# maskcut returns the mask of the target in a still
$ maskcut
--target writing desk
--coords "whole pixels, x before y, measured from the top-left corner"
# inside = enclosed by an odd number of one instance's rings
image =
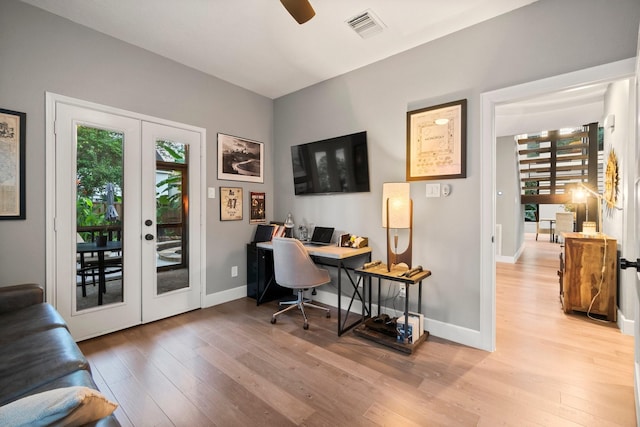
[[[305,245],[305,248],[315,263],[319,265],[336,267],[338,271],[337,279],[338,301],[338,334],[339,336],[361,323],[366,317],[370,317],[371,313],[371,301],[369,301],[369,307],[366,306],[366,295],[363,288],[359,290],[358,283],[358,278],[351,274],[355,269],[354,264],[361,266],[366,262],[371,262],[371,247],[357,248],[340,247],[331,245],[327,246],[319,246]],[[353,291],[343,320],[342,313],[342,273],[345,272]],[[362,303],[362,311],[361,316],[349,325],[347,323],[351,309],[356,298]],[[261,242],[256,244],[257,254],[258,258],[263,257],[265,251],[272,251],[273,249],[271,242]],[[263,302],[264,296],[271,285],[276,282],[273,274],[267,278],[265,288],[257,298],[257,305]],[[257,275],[262,274],[259,268]]]
[[[408,278],[402,274],[408,269],[404,268],[393,268],[388,272],[386,264],[381,264],[368,268],[359,268],[355,270],[356,274],[368,279],[368,285],[370,289],[372,278],[378,278],[378,315],[380,315],[380,306],[381,280],[384,279],[393,282],[405,284],[406,295],[405,293],[404,324],[402,342],[398,342],[386,336],[369,329],[364,323],[353,331],[361,336],[404,352],[410,353],[429,336],[427,331],[422,331],[420,338],[412,343],[408,343],[409,307],[410,289],[412,285],[418,285],[418,313],[422,312],[421,306],[422,298],[422,281],[432,275],[430,270],[424,270]]]

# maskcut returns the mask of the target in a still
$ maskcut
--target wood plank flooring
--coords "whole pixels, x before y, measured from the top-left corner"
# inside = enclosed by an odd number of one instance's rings
[[[125,426],[492,426],[635,426],[633,379],[633,337],[622,335],[614,325],[593,321],[580,314],[564,315],[559,304],[557,276],[559,245],[528,238],[526,251],[516,265],[497,263],[497,351],[488,353],[431,336],[413,355],[402,354],[348,333],[341,338],[336,335],[336,313],[328,320],[319,312],[310,313],[310,330],[304,331],[299,314],[281,317],[275,326],[268,323],[277,306],[273,302],[256,308],[254,299],[243,299],[140,326],[79,343],[92,365],[94,377],[102,391],[120,404],[115,416]]]

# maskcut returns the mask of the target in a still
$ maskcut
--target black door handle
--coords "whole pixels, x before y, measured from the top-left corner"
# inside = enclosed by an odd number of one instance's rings
[[[145,237],[146,240],[149,241],[154,239],[154,236],[151,234],[146,234]]]
[[[640,259],[636,259],[635,263],[632,261],[628,261],[628,260],[624,258],[620,258],[620,269],[635,268],[637,271],[640,266]]]

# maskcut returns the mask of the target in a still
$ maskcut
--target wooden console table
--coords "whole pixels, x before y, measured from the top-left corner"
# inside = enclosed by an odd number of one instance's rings
[[[617,243],[615,239],[601,234],[587,235],[580,233],[574,232],[570,233],[561,233],[565,240],[564,264],[561,257],[561,268],[559,272],[562,282],[561,300],[564,311],[568,313],[573,311],[588,312],[605,316],[610,321],[616,321],[617,311]]]
[[[431,275],[431,271],[424,270],[411,277],[402,276],[406,269],[393,269],[389,272],[385,263],[365,269],[364,268],[356,269],[355,273],[365,278],[369,288],[369,298],[371,298],[371,278],[378,278],[378,315],[380,315],[380,304],[381,282],[382,279],[388,280],[392,282],[405,284],[406,293],[405,297],[403,341],[401,342],[394,338],[376,331],[370,328],[364,323],[354,329],[354,333],[360,336],[390,347],[403,352],[411,354],[420,344],[426,340],[429,334],[428,331],[422,331],[422,336],[412,343],[408,343],[409,307],[410,289],[412,285],[418,285],[418,313],[422,312],[421,308],[422,294],[422,281]]]

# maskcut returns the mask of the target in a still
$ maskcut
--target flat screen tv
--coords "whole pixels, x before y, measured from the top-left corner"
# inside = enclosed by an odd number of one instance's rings
[[[364,131],[358,133],[312,142],[291,147],[295,195],[365,192],[370,192],[369,179],[367,141],[367,135]]]

